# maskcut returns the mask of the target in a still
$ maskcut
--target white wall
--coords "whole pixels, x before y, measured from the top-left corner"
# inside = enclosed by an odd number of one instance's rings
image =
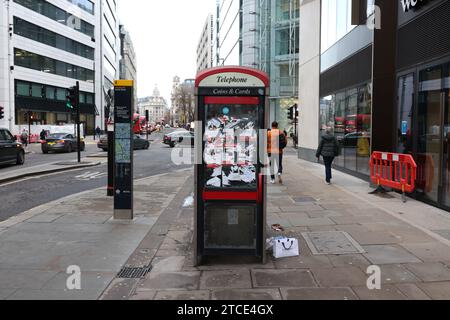
[[[2,3],[0,6],[0,106],[4,107],[4,113],[5,111],[4,119],[0,119],[0,127],[2,127],[10,129],[9,124],[8,118],[10,117],[9,88],[9,73],[8,50],[8,26],[6,5]]]
[[[301,3],[300,14],[300,46],[299,77],[299,146],[304,152],[311,154],[311,150],[317,149],[319,140],[319,110],[320,76],[320,33],[321,7],[320,0],[306,0]],[[302,150],[299,152],[302,156]]]

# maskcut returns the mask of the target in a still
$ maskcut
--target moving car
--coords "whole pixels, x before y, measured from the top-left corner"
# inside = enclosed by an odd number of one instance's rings
[[[134,150],[145,150],[149,149],[150,145],[150,142],[145,139],[144,139],[138,135],[134,135]],[[106,152],[107,150],[108,152],[108,137],[103,135],[97,145],[98,147],[99,148]]]
[[[19,165],[23,165],[25,161],[25,151],[22,144],[18,142],[16,138],[6,129],[0,128],[0,164],[7,164],[11,163]]]
[[[77,150],[77,137],[71,134],[63,133],[55,133],[47,136],[46,139],[42,143],[41,147],[44,154],[48,154],[50,152],[63,152],[70,153]],[[82,138],[80,149],[81,151],[85,151],[85,143]]]
[[[176,144],[177,145],[182,145],[194,147],[194,133],[192,132],[187,131],[183,130],[184,131],[176,131],[171,133],[164,136],[163,143],[170,146],[172,148],[174,148]]]

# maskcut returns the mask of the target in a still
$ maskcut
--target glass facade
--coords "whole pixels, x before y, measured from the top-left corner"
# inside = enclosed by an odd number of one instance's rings
[[[48,2],[43,0],[15,0],[13,1],[27,8],[45,16],[51,19],[67,26],[71,28],[87,35],[94,39],[95,36],[94,29],[93,25],[83,20],[78,18]]]
[[[67,89],[58,87],[25,81],[20,80],[16,80],[15,87],[16,105],[19,100],[21,107],[16,109],[16,125],[26,125],[25,116],[25,112],[32,112],[33,118],[32,125],[61,125],[74,123],[74,119],[70,112],[65,105],[66,101]],[[95,129],[95,125],[94,102],[95,98],[93,93],[84,92],[80,92],[80,102],[83,111],[89,109],[83,109],[87,104],[92,109],[92,113],[81,113],[81,121],[86,129],[86,134],[93,134]]]
[[[50,100],[65,101],[67,93],[67,89],[41,84],[18,80],[16,82],[16,96],[27,97],[31,97]],[[80,103],[93,104],[94,102],[94,93],[80,92]]]
[[[351,24],[352,20],[351,18],[352,8],[352,0],[322,0],[322,6],[321,47],[322,53],[324,52],[348,33],[356,27]]]
[[[78,6],[78,7],[91,14],[94,15],[94,4],[92,1],[86,0],[67,0],[71,3]]]
[[[14,33],[32,40],[66,51],[91,60],[94,60],[94,55],[95,49],[71,39],[58,34],[54,32],[28,22],[20,18],[14,17]]]
[[[15,65],[43,72],[57,75],[75,79],[82,81],[94,81],[94,71],[81,67],[57,60],[43,56],[23,50],[15,48],[14,51],[15,56],[14,61]]]
[[[327,130],[332,130],[339,143],[340,154],[336,159],[335,164],[340,167],[366,175],[369,175],[369,164],[371,149],[371,141],[372,93],[370,83],[356,87],[347,89],[320,99],[320,136],[324,135]]]

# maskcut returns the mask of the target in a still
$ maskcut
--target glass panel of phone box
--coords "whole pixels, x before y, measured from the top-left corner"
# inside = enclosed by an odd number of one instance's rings
[[[206,189],[242,189],[257,190],[256,168],[258,147],[257,149],[258,137],[257,129],[259,128],[258,109],[258,105],[207,105],[207,121],[205,131],[205,140],[204,159],[206,166]]]

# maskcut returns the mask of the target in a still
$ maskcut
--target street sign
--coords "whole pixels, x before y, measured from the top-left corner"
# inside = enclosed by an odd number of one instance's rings
[[[114,219],[123,220],[133,220],[133,144],[132,117],[134,113],[133,99],[134,83],[130,80],[119,80],[115,81],[114,100],[115,104],[114,113],[114,201]]]

